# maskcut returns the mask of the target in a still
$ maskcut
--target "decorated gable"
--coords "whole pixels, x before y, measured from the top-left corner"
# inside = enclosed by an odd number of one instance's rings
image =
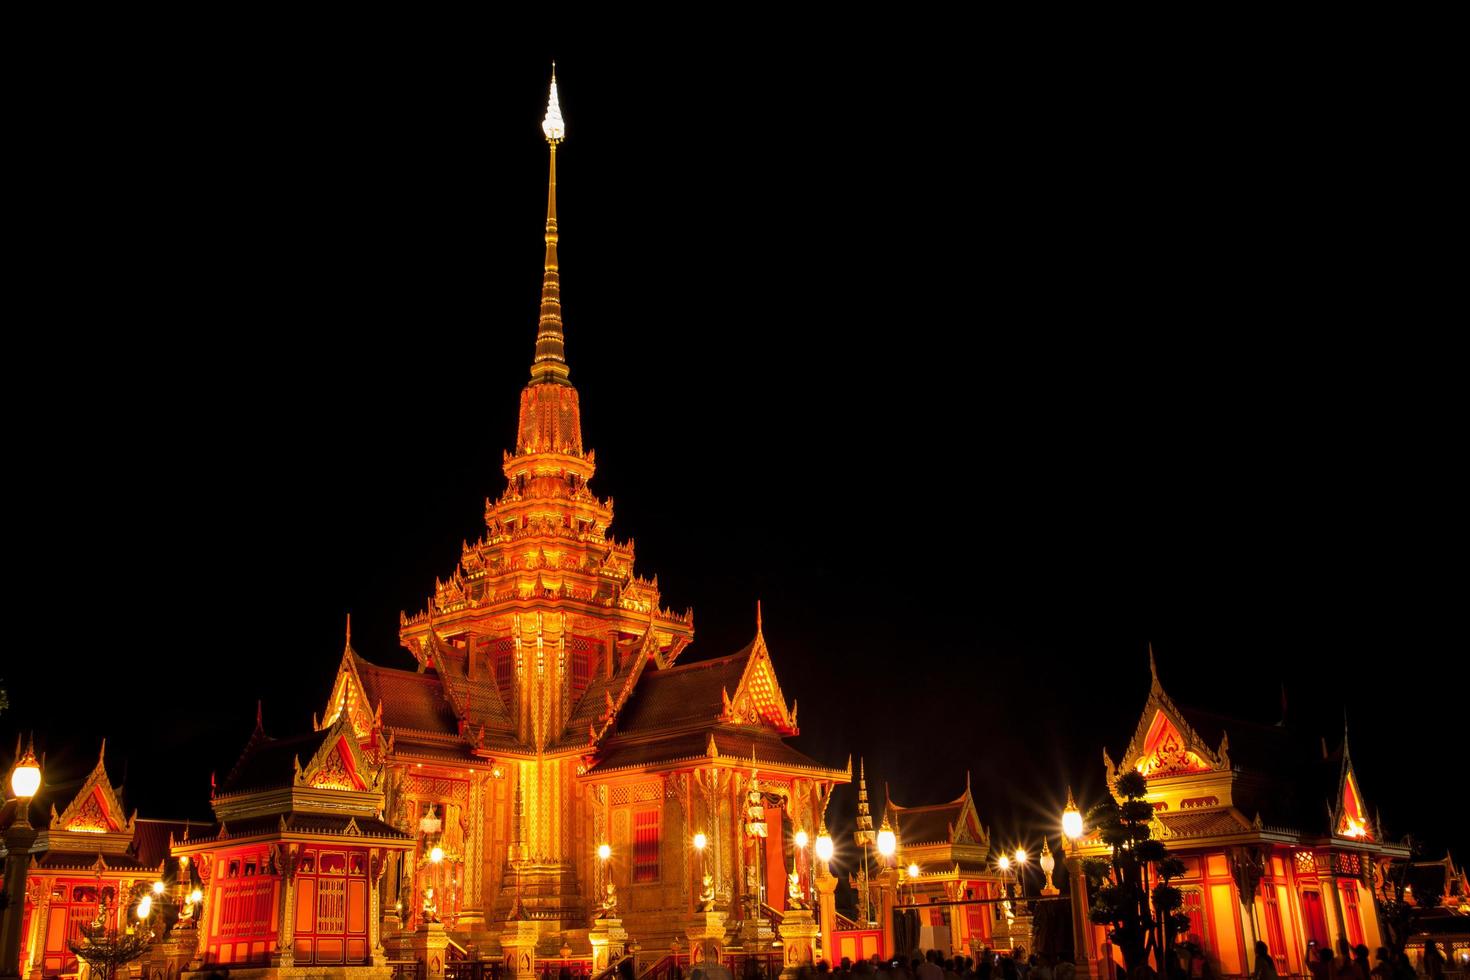
[[[318,730],[323,730],[333,725],[344,716],[350,723],[355,736],[361,740],[368,739],[378,726],[373,707],[369,703],[360,677],[356,669],[356,656],[351,647],[349,639],[328,703]]]
[[[1147,777],[1157,777],[1210,772],[1213,767],[1188,747],[1184,736],[1163,710],[1159,710],[1155,714],[1145,739],[1141,758],[1136,763],[1137,770]]]
[[[1366,841],[1373,841],[1371,826],[1351,765],[1346,768],[1342,783],[1337,819],[1334,833],[1339,836]]]
[[[1105,749],[1104,756],[1110,784],[1114,781],[1119,770],[1135,769],[1146,777],[1155,778],[1211,773],[1229,768],[1228,735],[1223,733],[1218,747],[1212,751],[1185,719],[1183,713],[1164,690],[1160,682],[1151,647],[1150,668],[1152,679],[1149,695],[1134,736],[1129,745],[1120,766],[1115,768]]]
[[[723,721],[736,724],[759,725],[772,728],[784,735],[794,735],[798,733],[795,703],[788,709],[784,701],[771,658],[758,624],[758,632],[745,670],[734,692],[723,691]]]
[[[95,847],[110,851],[109,843],[115,843],[125,847],[132,840],[135,818],[125,816],[121,802],[108,778],[105,768],[105,741],[96,764],[81,788],[62,813],[57,814],[53,806],[50,830],[54,833],[87,835],[88,849]]]
[[[297,759],[294,781],[296,785],[320,789],[355,791],[376,789],[378,772],[363,754],[347,718],[341,717],[329,731],[312,758],[304,765]]]

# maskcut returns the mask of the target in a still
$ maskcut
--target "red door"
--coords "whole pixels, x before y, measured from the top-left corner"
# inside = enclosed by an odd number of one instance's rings
[[[1309,934],[1309,938],[1316,941],[1319,948],[1330,948],[1325,917],[1319,892],[1313,890],[1302,891],[1302,900],[1304,912],[1305,924]]]

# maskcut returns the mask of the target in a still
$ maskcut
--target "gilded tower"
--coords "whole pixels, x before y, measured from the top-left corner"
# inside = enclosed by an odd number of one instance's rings
[[[510,771],[525,814],[507,846],[502,885],[518,881],[524,906],[580,923],[587,905],[576,874],[577,857],[589,846],[575,818],[576,775],[590,742],[589,726],[570,727],[573,711],[595,675],[612,675],[627,657],[652,655],[669,664],[693,638],[692,613],[675,614],[660,607],[657,583],[635,575],[633,544],[611,537],[612,501],[600,499],[588,488],[595,471],[595,454],[583,448],[578,392],[571,383],[560,297],[556,162],[565,130],[554,76],[543,130],[548,145],[549,169],[541,303],[530,380],[521,393],[515,449],[504,454],[505,490],[485,505],[485,536],[463,548],[459,566],[447,580],[438,582],[424,612],[403,620],[400,640],[427,670],[464,676],[504,709],[471,732],[478,752]]]
[[[785,702],[757,619],[754,639],[736,653],[688,664],[676,662],[693,638],[692,612],[674,613],[661,606],[657,581],[635,574],[633,543],[612,536],[613,504],[590,491],[596,457],[583,446],[578,393],[571,380],[560,293],[557,157],[565,132],[554,74],[543,128],[549,159],[541,305],[529,381],[521,393],[515,448],[503,455],[504,491],[484,504],[485,533],[463,547],[456,569],[435,585],[423,611],[400,618],[400,641],[417,662],[415,671],[370,664],[347,645],[319,731],[347,715],[370,758],[388,763],[386,817],[396,829],[415,835],[416,846],[386,878],[382,904],[411,930],[431,909],[455,933],[489,948],[507,919],[533,920],[547,950],[584,947],[593,914],[616,904],[629,929],[642,938],[671,938],[702,892],[705,871],[725,908],[752,908],[755,894],[783,902],[788,862],[779,832],[756,843],[746,839],[739,816],[760,776],[758,804],[773,827],[816,828],[832,785],[850,779],[850,768],[825,768],[784,743],[797,732],[795,704]],[[697,831],[710,841],[701,868],[690,844]]]

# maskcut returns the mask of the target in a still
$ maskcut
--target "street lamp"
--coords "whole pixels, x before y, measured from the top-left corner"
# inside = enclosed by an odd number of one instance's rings
[[[818,835],[815,845],[815,851],[817,858],[825,864],[830,863],[834,855],[835,850],[833,840],[830,835],[824,831]]]
[[[0,976],[15,976],[19,963],[28,867],[37,832],[29,822],[29,809],[31,801],[41,787],[41,770],[34,753],[33,740],[22,755],[19,736],[16,745],[16,761],[10,773],[9,786],[17,800],[15,816],[3,837],[8,856],[3,869],[5,902],[0,917]]]
[[[877,849],[886,862],[894,857],[897,847],[897,839],[895,833],[889,826],[885,818],[884,822],[877,835],[876,842]]]
[[[1072,848],[1075,853],[1078,839],[1083,835],[1083,820],[1082,815],[1073,798],[1069,786],[1067,804],[1062,816],[1062,828],[1067,838],[1072,841]]]
[[[1049,841],[1044,837],[1042,853],[1040,860],[1040,865],[1045,875],[1045,884],[1040,893],[1047,896],[1054,896],[1059,894],[1059,890],[1053,885],[1052,876],[1055,866],[1055,859],[1049,847]]]
[[[1078,843],[1084,832],[1083,817],[1068,786],[1067,804],[1062,814],[1062,829],[1071,845],[1067,858],[1074,952],[1074,961],[1079,977],[1091,976],[1092,951],[1089,936],[1091,929],[1086,877],[1082,872],[1082,864]]]
[[[33,742],[14,766],[11,774],[10,785],[13,793],[20,801],[18,820],[28,824],[28,813],[29,803],[39,790],[41,783],[41,770],[35,756]],[[18,739],[17,744],[17,755],[20,747]]]

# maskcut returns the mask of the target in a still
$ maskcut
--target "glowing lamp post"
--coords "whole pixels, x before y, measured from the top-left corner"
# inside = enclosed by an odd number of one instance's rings
[[[818,836],[815,845],[815,853],[818,860],[824,864],[829,864],[834,855],[834,844],[830,835],[824,832]]]
[[[1053,884],[1052,876],[1055,869],[1055,859],[1049,847],[1049,842],[1044,838],[1042,852],[1039,863],[1045,875],[1045,884],[1040,893],[1045,896],[1054,896],[1059,894],[1059,890]]]
[[[1074,960],[1078,980],[1094,976],[1090,937],[1092,933],[1092,927],[1089,917],[1085,878],[1082,872],[1078,842],[1084,833],[1084,823],[1082,815],[1074,800],[1069,786],[1066,806],[1062,814],[1062,831],[1070,842],[1067,863],[1074,944]]]
[[[879,854],[887,861],[892,859],[897,849],[897,839],[895,833],[885,824],[877,834],[876,843]]]
[[[41,770],[31,745],[15,765],[11,773],[10,786],[14,796],[23,801],[18,819],[28,822],[28,810],[29,802],[39,790],[41,783]]]
[[[1078,839],[1083,835],[1083,821],[1081,813],[1072,797],[1070,789],[1069,788],[1067,805],[1063,812],[1062,819],[1062,828],[1065,835],[1072,843],[1072,849],[1075,853]]]
[[[41,788],[41,768],[35,756],[33,743],[21,754],[21,744],[18,737],[16,748],[16,761],[10,773],[9,788],[17,799],[16,816],[3,837],[8,855],[4,869],[6,905],[0,919],[0,977],[14,977],[18,975],[28,867],[36,834],[28,819],[30,802]]]

